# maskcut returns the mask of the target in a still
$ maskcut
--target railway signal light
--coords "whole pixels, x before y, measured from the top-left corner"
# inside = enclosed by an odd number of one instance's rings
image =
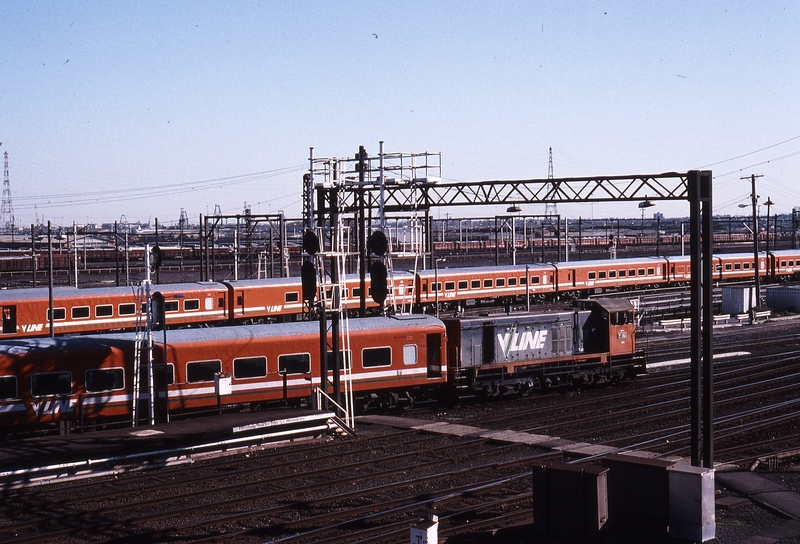
[[[387,269],[384,263],[380,261],[375,261],[370,267],[371,296],[374,301],[380,305],[382,305],[386,299],[388,294],[387,277]]]
[[[149,258],[149,261],[152,268],[158,270],[162,264],[163,260],[163,252],[160,247],[157,245],[152,248]]]
[[[302,246],[305,253],[310,255],[314,255],[320,251],[320,244],[319,240],[317,236],[313,230],[308,229],[303,232],[302,241]]]
[[[388,241],[383,231],[375,230],[368,236],[367,245],[371,254],[382,256],[386,254],[388,250]]]
[[[306,259],[301,266],[301,277],[303,301],[310,304],[315,301],[317,288],[316,281],[316,270],[314,265],[310,260]]]

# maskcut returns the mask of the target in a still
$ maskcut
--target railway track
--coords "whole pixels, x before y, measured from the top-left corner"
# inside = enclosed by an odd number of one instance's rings
[[[498,444],[485,439],[434,436],[420,432],[367,427],[359,439],[311,444],[205,461],[158,471],[6,492],[0,513],[0,540],[16,542],[138,541],[211,542],[406,542],[409,526],[434,511],[440,518],[440,536],[531,523],[530,468],[536,464],[564,461],[560,454],[522,445]],[[508,402],[484,402],[443,409],[408,411],[409,415],[485,428],[522,430],[618,447],[648,449],[664,455],[688,455],[688,366],[653,373],[622,385],[531,396]],[[800,345],[790,349],[796,323],[777,328],[755,328],[718,335],[719,345],[736,351],[745,345],[752,355],[726,359],[715,365],[716,460],[743,463],[800,447],[797,388],[800,377]],[[656,358],[670,357],[678,352],[669,340]],[[740,337],[746,332],[762,337],[759,341]]]

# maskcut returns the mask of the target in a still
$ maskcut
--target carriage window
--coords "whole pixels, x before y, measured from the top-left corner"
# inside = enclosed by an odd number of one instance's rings
[[[721,264],[717,264],[715,267],[716,272],[717,271],[721,271],[722,270],[722,266]]]
[[[606,272],[604,271],[600,271],[598,274],[598,278],[601,279],[605,279],[606,277]]]
[[[353,288],[353,296],[357,298],[360,297],[361,293],[361,289],[359,288]]]
[[[403,361],[405,365],[412,365],[418,363],[417,349],[417,345],[413,344],[406,344],[403,348]]]
[[[541,280],[539,276],[532,276],[531,279],[531,283],[535,285],[540,283]]]
[[[617,271],[613,270],[612,270],[608,272],[608,277],[611,278],[616,278],[617,274]]]
[[[593,280],[596,279],[596,272],[591,271],[593,272],[588,272],[588,274],[587,276],[589,280]]]
[[[136,305],[133,303],[128,303],[124,304],[120,304],[118,307],[118,312],[120,316],[127,315],[135,315],[136,311]]]
[[[286,292],[285,295],[285,302],[288,303],[295,303],[299,301],[299,292]]]
[[[505,279],[503,278],[497,278],[495,282],[496,287],[505,287]]]
[[[66,318],[66,308],[53,308],[53,317],[54,321],[65,320]],[[47,319],[49,322],[50,316],[50,308],[47,311]]]
[[[619,270],[619,277],[621,278],[626,277],[626,270]]]
[[[339,351],[339,355],[340,369],[351,369],[352,354],[351,350],[344,351],[346,352]],[[333,352],[327,352],[326,356],[327,366],[328,371],[332,372],[334,365],[334,361]],[[346,354],[344,360],[342,360],[342,353]]]
[[[442,285],[441,281],[436,283],[432,283],[431,286],[431,291],[434,292],[441,291]]]
[[[200,309],[200,303],[199,299],[191,299],[189,300],[185,300],[184,303],[184,310],[187,311],[195,311]]]
[[[628,272],[628,276],[631,277],[636,276],[636,270],[634,269],[629,269]],[[641,271],[642,276],[644,272],[642,268]]]
[[[310,372],[310,354],[306,353],[300,354],[282,355],[278,357],[278,372],[288,374],[302,374]]]
[[[246,358],[242,358],[234,359],[233,364],[233,377],[236,379],[241,379],[263,377],[267,375],[267,361],[266,357],[248,357]]]
[[[86,382],[85,386],[88,393],[119,390],[124,389],[124,372],[122,368],[115,368],[113,369],[95,369],[87,370],[85,376]]]
[[[2,376],[0,379],[0,399],[9,399],[17,397],[17,378],[14,376]]]
[[[509,287],[513,287],[517,285],[517,278],[513,277],[509,278],[508,279],[508,285]]]
[[[527,285],[527,277],[520,277],[519,280],[519,284],[522,285]]]
[[[725,270],[728,271],[732,270],[732,264],[730,263],[726,263],[725,266]]]
[[[485,279],[483,282],[483,287],[486,288],[492,288],[493,286],[493,280],[491,279]]]
[[[447,291],[451,291],[455,290],[455,282],[453,281],[449,281],[445,283],[445,290]]]
[[[179,310],[179,305],[178,300],[171,300],[169,301],[165,301],[164,306],[166,312],[178,312]]]
[[[85,319],[90,317],[90,306],[80,306],[78,307],[72,307],[71,311],[71,315],[73,319]]]
[[[655,273],[655,269],[653,268],[648,268],[647,271],[647,275],[654,275]]]
[[[95,307],[95,317],[106,317],[113,316],[113,305],[100,305]]]
[[[68,394],[72,394],[72,377],[70,372],[66,371],[61,372],[39,373],[31,375],[31,390],[32,396],[42,396]]]
[[[200,382],[214,381],[214,375],[220,372],[221,366],[221,361],[217,360],[213,360],[209,361],[200,361],[187,363],[187,382],[193,383]]]
[[[741,268],[741,263],[735,263],[734,266],[734,270],[740,270]]]
[[[793,265],[794,267],[794,262],[793,260],[789,260],[788,262],[788,266],[792,267]]]
[[[474,289],[478,289],[481,287],[481,283],[480,280],[471,280],[471,288]]]
[[[465,280],[460,280],[458,283],[458,289],[461,290],[466,290],[468,287],[468,282]]]
[[[379,348],[364,348],[362,351],[362,364],[364,368],[387,366],[390,366],[392,362],[391,357],[391,347],[381,347]]]
[[[787,265],[787,261],[781,261],[781,262],[780,266],[782,267],[786,267]]]
[[[745,262],[744,264],[743,262],[743,267],[745,270],[749,270],[750,268],[750,264],[749,262]]]
[[[638,275],[641,276],[645,275],[645,269],[641,268],[643,269],[638,269]]]

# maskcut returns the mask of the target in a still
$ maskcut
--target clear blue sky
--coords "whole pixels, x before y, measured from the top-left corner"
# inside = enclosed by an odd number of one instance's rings
[[[193,220],[219,206],[224,213],[241,213],[246,200],[256,214],[283,211],[299,217],[301,181],[311,145],[317,157],[351,156],[363,144],[372,155],[384,139],[387,152],[442,152],[443,176],[451,180],[545,178],[552,146],[555,177],[649,173],[707,168],[714,170],[715,213],[738,213],[737,204],[749,202],[750,185],[740,177],[760,173],[758,194],[771,197],[779,214],[800,205],[800,3],[793,1],[548,2],[544,1],[364,2],[37,1],[0,1],[0,142],[8,154],[16,223],[31,224],[35,216],[59,224],[129,220],[176,222],[183,207]],[[639,217],[635,203],[559,206],[559,211],[572,217]],[[653,209],[669,216],[689,213],[684,203],[662,204]],[[524,211],[541,214],[543,207],[530,205]]]

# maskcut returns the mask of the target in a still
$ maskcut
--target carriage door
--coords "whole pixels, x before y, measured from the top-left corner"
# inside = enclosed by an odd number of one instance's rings
[[[235,306],[234,315],[230,316],[235,318],[236,310],[238,310],[241,316],[245,316],[245,307],[244,302],[245,298],[244,294],[244,290],[239,290],[235,292]]]
[[[442,370],[441,335],[437,334],[427,334],[427,378],[440,378],[442,375]]]
[[[2,306],[2,334],[13,334],[17,332],[16,307],[15,305],[13,306]]]

